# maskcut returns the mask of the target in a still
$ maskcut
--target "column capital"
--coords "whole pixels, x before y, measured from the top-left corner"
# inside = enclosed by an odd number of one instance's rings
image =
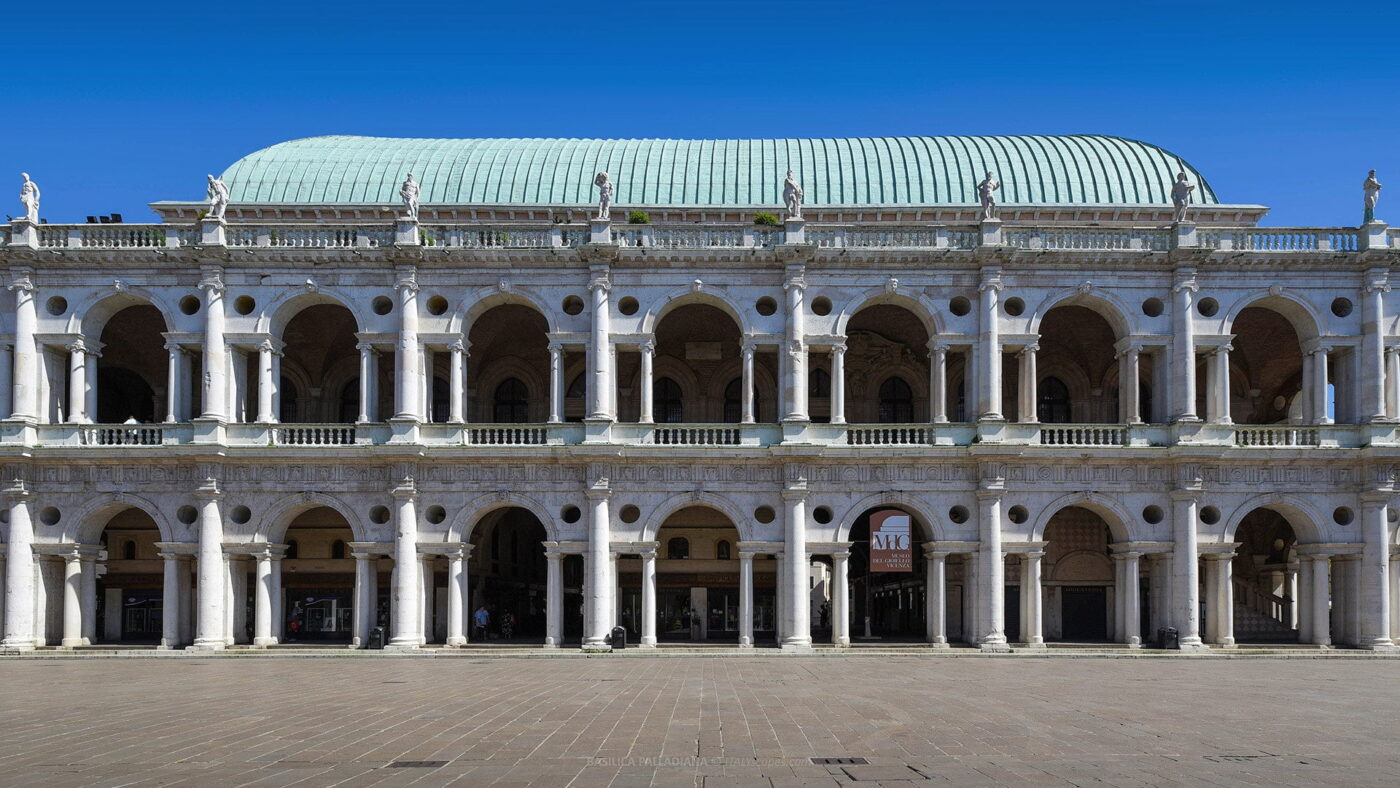
[[[846,342],[844,340],[837,342],[832,342],[829,347],[829,353],[833,356],[844,355],[847,349]]]
[[[605,293],[610,292],[611,288],[610,275],[606,269],[601,271],[596,271],[589,281],[587,288],[590,292],[601,291]]]
[[[1214,357],[1223,354],[1227,354],[1233,350],[1233,347],[1231,343],[1218,344],[1207,349],[1207,354]]]
[[[409,293],[415,293],[420,289],[416,279],[416,268],[412,266],[406,266],[400,269],[393,286],[396,291],[405,291]]]
[[[216,479],[212,477],[206,477],[204,482],[195,490],[195,497],[202,501],[217,500],[223,497],[223,494],[219,487]]]
[[[790,290],[805,291],[807,284],[805,277],[805,270],[801,270],[790,274],[784,279],[783,289],[786,291]]]
[[[640,351],[648,355],[654,354],[656,347],[655,339],[649,338],[638,345]]]
[[[12,277],[10,285],[6,288],[17,293],[34,293],[36,290],[33,280],[34,270],[27,268],[20,268],[16,269],[12,269]]]
[[[1036,354],[1040,348],[1038,344],[1034,342],[1023,346],[1021,348],[1017,353],[1017,357]]]
[[[1228,542],[1230,543],[1220,543],[1198,544],[1197,550],[1200,557],[1205,560],[1232,560],[1240,543]]]
[[[456,339],[448,344],[448,349],[452,352],[465,356],[469,356],[469,352],[470,342],[462,339]],[[554,350],[553,343],[551,343],[550,349]]]
[[[403,478],[399,485],[394,488],[390,491],[392,496],[396,499],[410,499],[416,497],[418,493],[414,478],[410,475]]]
[[[1369,295],[1378,292],[1383,293],[1387,293],[1391,291],[1391,287],[1387,282],[1384,277],[1377,279],[1369,279],[1363,288],[1363,292]]]
[[[1193,293],[1199,291],[1199,287],[1193,275],[1180,280],[1175,283],[1172,288],[1172,293],[1179,293],[1184,291]]]
[[[222,275],[222,269],[216,268],[208,268],[203,271],[204,275],[196,287],[201,290],[213,294],[220,294],[224,292],[225,288]]]

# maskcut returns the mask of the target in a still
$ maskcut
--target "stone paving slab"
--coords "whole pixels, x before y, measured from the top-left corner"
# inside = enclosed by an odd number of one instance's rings
[[[877,659],[660,657],[620,659],[311,659],[81,659],[32,657],[0,661],[0,782],[7,786],[652,786],[1013,785],[1396,785],[1400,775],[1400,661],[1287,659],[1036,660],[966,659],[905,655]],[[864,758],[865,764],[817,765],[812,758]]]

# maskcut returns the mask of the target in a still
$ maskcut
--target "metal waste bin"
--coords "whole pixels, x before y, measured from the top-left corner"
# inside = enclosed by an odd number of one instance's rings
[[[620,650],[626,648],[626,629],[618,625],[611,630],[611,646],[613,650]]]
[[[371,629],[366,647],[367,649],[380,650],[384,649],[385,645],[385,631],[383,627],[376,626]]]
[[[1158,646],[1162,649],[1180,649],[1178,629],[1172,627],[1165,627],[1158,630]]]

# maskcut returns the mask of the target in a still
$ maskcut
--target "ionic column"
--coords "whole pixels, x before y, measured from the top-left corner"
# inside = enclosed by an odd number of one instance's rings
[[[1004,419],[1002,411],[1001,376],[1001,351],[999,335],[999,292],[1002,287],[999,269],[992,268],[985,270],[979,287],[980,299],[979,322],[980,326],[979,351],[981,358],[977,366],[980,373],[977,398],[978,418],[985,421],[999,421]]]
[[[1173,337],[1172,348],[1173,396],[1172,421],[1197,421],[1196,407],[1196,358],[1192,319],[1193,295],[1197,288],[1194,278],[1194,270],[1184,269],[1179,271],[1173,289],[1174,298],[1172,316]]]
[[[183,390],[186,384],[185,363],[185,354],[181,344],[169,340],[165,345],[168,355],[167,384],[167,413],[165,421],[169,423],[177,423],[184,419],[183,396]]]
[[[63,624],[62,637],[60,643],[61,647],[70,648],[82,645],[82,579],[81,556],[76,548],[63,554],[64,567],[62,620]]]
[[[655,341],[648,340],[640,345],[640,406],[639,423],[648,424],[653,423],[654,392],[653,383],[653,358],[655,350]]]
[[[1298,603],[1298,566],[1296,561],[1288,563],[1284,572],[1283,589],[1284,605],[1283,622],[1290,628],[1297,629]]]
[[[612,421],[615,417],[612,406],[614,394],[614,378],[612,368],[613,357],[610,336],[610,319],[609,302],[610,282],[607,269],[604,265],[595,270],[588,288],[592,296],[592,321],[589,350],[592,380],[586,391],[591,401],[590,419]]]
[[[449,393],[449,422],[456,424],[465,423],[466,381],[466,372],[465,367],[468,351],[465,341],[457,340],[449,344],[450,356]],[[554,363],[551,367],[551,422],[555,422],[554,379]],[[553,362],[555,348],[551,344],[551,357]]]
[[[1019,422],[1024,423],[1038,423],[1037,402],[1037,385],[1036,356],[1038,349],[1038,344],[1031,344],[1023,347],[1018,353],[1019,363],[1019,397],[1018,406]]]
[[[832,641],[835,646],[846,647],[850,645],[849,625],[848,566],[849,551],[839,551],[832,554],[833,568],[833,578],[831,595]]]
[[[946,618],[946,552],[926,550],[925,555],[926,578],[925,609],[926,641],[935,646],[947,647]]]
[[[1004,623],[1004,560],[1002,548],[1001,517],[1002,490],[998,487],[978,489],[978,497],[980,545],[978,555],[978,618],[981,629],[981,635],[977,642],[983,650],[1004,651],[1008,649]]]
[[[1331,644],[1329,555],[1311,555],[1313,569],[1312,574],[1311,625],[1312,643],[1321,646],[1327,646]]]
[[[12,418],[33,421],[38,419],[38,383],[39,359],[35,336],[37,326],[36,293],[32,280],[33,271],[21,268],[14,276],[9,289],[15,293],[15,334],[13,346],[12,405]],[[30,631],[26,637],[32,648],[33,635]],[[25,620],[32,623],[32,611]],[[7,642],[9,628],[7,615]],[[27,596],[32,598],[32,590]]]
[[[1230,409],[1230,389],[1229,354],[1232,348],[1230,344],[1213,347],[1209,352],[1211,394],[1208,400],[1208,419],[1212,424],[1225,425],[1232,424]]]
[[[360,355],[359,394],[359,412],[357,416],[357,423],[368,423],[372,421],[372,411],[373,379],[376,374],[374,367],[374,348],[371,342],[358,342],[356,347]],[[271,411],[271,392],[268,392],[268,410]],[[262,408],[262,387],[260,382],[260,411]],[[270,363],[269,359],[268,379],[271,379]]]
[[[945,423],[949,422],[947,410],[947,346],[930,341],[931,354],[930,359],[930,404],[931,422],[936,423]]]
[[[424,420],[420,414],[422,371],[420,367],[421,355],[418,338],[418,319],[416,271],[410,266],[402,270],[395,284],[395,289],[399,297],[400,323],[395,352],[395,419],[406,421]],[[416,556],[409,556],[414,567],[406,572],[400,565],[398,575],[413,574],[416,585]],[[394,625],[397,632],[402,624],[396,615]],[[396,565],[400,556],[396,555]]]
[[[391,593],[391,615],[392,635],[388,646],[397,649],[416,649],[420,646],[421,588],[419,558],[417,549],[416,486],[412,477],[406,477],[392,492],[395,502],[395,531],[393,587]]]
[[[1207,612],[1204,622],[1204,637],[1206,642],[1219,645],[1221,632],[1218,601],[1219,591],[1219,570],[1218,563],[1211,559],[1211,555],[1202,555],[1201,559],[1204,565],[1204,587],[1207,606]]]
[[[90,384],[87,374],[89,348],[80,337],[66,347],[70,353],[69,362],[68,423],[87,424],[92,422],[88,407],[88,388]]]
[[[846,347],[844,343],[831,346],[830,350],[831,360],[831,379],[830,406],[831,410],[830,423],[835,424],[846,424],[845,405],[845,381],[844,358]]]
[[[272,551],[266,547],[254,553],[256,568],[254,591],[254,634],[253,645],[258,648],[274,645],[278,642],[273,633],[273,582]],[[360,576],[357,570],[357,593]]]
[[[563,554],[556,550],[546,549],[547,567],[546,630],[545,647],[558,647],[562,644],[563,634],[563,597],[562,568]]]
[[[1327,406],[1328,398],[1329,359],[1330,347],[1320,346],[1309,352],[1313,360],[1311,365],[1312,377],[1312,384],[1311,403],[1313,407],[1312,424],[1330,424],[1334,421],[1328,414]]]
[[[552,340],[548,345],[550,356],[550,405],[548,423],[562,423],[564,418],[563,414],[565,394],[564,371],[564,348],[562,344]]]
[[[1044,646],[1042,602],[1043,596],[1041,581],[1041,562],[1044,552],[1039,550],[1030,550],[1022,555],[1022,569],[1021,640],[1030,647]]]
[[[753,604],[754,600],[753,575],[753,565],[754,553],[742,549],[739,554],[740,562],[740,622],[739,645],[743,647],[752,647],[754,643],[753,636]]]
[[[784,489],[786,537],[786,576],[781,580],[785,586],[785,603],[788,608],[786,619],[789,624],[781,641],[784,648],[806,649],[811,646],[809,584],[805,505],[807,493],[805,483]]]
[[[1387,420],[1386,389],[1389,382],[1386,375],[1384,343],[1384,310],[1383,295],[1391,289],[1385,280],[1386,269],[1381,269],[1377,274],[1371,274],[1363,291],[1361,320],[1362,340],[1358,362],[1359,369],[1373,371],[1357,376],[1361,389],[1361,418],[1366,421],[1375,422]]]
[[[469,554],[467,550],[460,548],[448,553],[448,591],[447,636],[446,645],[450,647],[460,647],[466,644],[465,634],[467,611],[466,607],[467,577],[465,558]]]
[[[1119,355],[1120,367],[1119,374],[1120,408],[1123,424],[1143,424],[1141,416],[1140,393],[1140,349],[1136,347],[1128,347]]]
[[[1132,647],[1141,646],[1140,573],[1140,552],[1129,551],[1117,555],[1120,562],[1122,583],[1119,589],[1119,600],[1118,607],[1120,624],[1119,631],[1119,638],[1121,642]]]
[[[749,342],[745,342],[742,348],[742,410],[741,423],[750,424],[755,423],[754,372],[754,362],[755,346]]]
[[[172,649],[182,645],[181,624],[181,574],[188,578],[188,568],[185,563],[184,556],[178,553],[163,551],[158,554],[163,560],[162,609],[162,637],[159,648]]]
[[[265,424],[278,422],[278,415],[275,409],[275,390],[277,383],[274,378],[274,357],[278,352],[270,340],[265,339],[258,345],[258,407],[257,422]],[[361,379],[360,383],[361,395],[361,415],[364,416],[364,395],[365,382],[363,358],[364,354],[362,350]]]
[[[357,551],[353,553],[356,564],[354,598],[354,629],[352,633],[352,646],[359,648],[367,648],[377,593],[377,579],[375,569],[376,556],[371,553]]]
[[[434,351],[425,345],[420,343],[421,361],[420,365],[421,375],[419,382],[419,412],[424,423],[432,423],[436,420],[433,411],[433,390],[435,378],[435,358]]]
[[[1198,501],[1194,492],[1189,490],[1174,490],[1172,494],[1172,523],[1174,540],[1172,565],[1173,585],[1172,598],[1174,602],[1171,619],[1172,625],[1178,629],[1180,647],[1184,649],[1202,648],[1200,632],[1198,536],[1197,531],[1197,511]]]
[[[7,650],[31,650],[35,647],[34,632],[35,604],[33,544],[34,536],[31,512],[30,494],[22,482],[17,480],[5,491],[10,507],[10,518],[5,567],[4,628],[3,648]]]
[[[208,478],[194,493],[200,504],[197,572],[198,608],[196,636],[192,647],[199,650],[221,650],[226,647],[225,628],[226,571],[224,566],[223,529],[220,505],[222,494],[213,478]],[[223,414],[221,410],[217,417],[222,418]]]
[[[229,645],[246,638],[247,624],[246,618],[248,587],[247,561],[244,557],[229,555],[228,560],[231,593],[229,604],[232,608],[229,617],[231,621]]]
[[[96,633],[97,589],[96,556],[90,548],[81,552],[81,636],[83,645],[91,645],[99,640]]]
[[[642,599],[640,647],[655,647],[657,643],[656,628],[656,548],[639,551],[642,562]]]
[[[784,388],[787,406],[783,421],[808,421],[807,373],[807,353],[805,331],[805,276],[801,266],[792,266],[784,284],[787,300],[787,315],[785,383]],[[811,639],[809,633],[803,633],[809,644]]]
[[[228,356],[225,344],[224,329],[225,323],[222,274],[221,269],[206,269],[205,276],[199,285],[205,294],[205,327],[203,341],[204,384],[202,394],[203,411],[202,418],[222,421],[227,419],[228,411],[227,403],[228,389],[227,373],[228,367]],[[205,604],[201,593],[201,609]],[[196,646],[200,643],[197,637]],[[204,571],[201,567],[201,577]]]
[[[175,595],[178,626],[178,637],[175,641],[181,645],[188,645],[193,643],[195,635],[195,615],[194,606],[195,601],[194,585],[196,569],[194,565],[196,555],[183,556],[180,562]]]
[[[1387,496],[1382,494],[1363,494],[1362,501],[1363,550],[1359,567],[1361,574],[1361,629],[1360,646],[1372,650],[1390,650],[1395,648],[1391,630],[1390,547]]]
[[[586,601],[587,617],[583,646],[584,650],[604,651],[610,649],[607,640],[613,620],[610,537],[609,489],[602,482],[588,489],[587,494],[591,504],[586,567]]]

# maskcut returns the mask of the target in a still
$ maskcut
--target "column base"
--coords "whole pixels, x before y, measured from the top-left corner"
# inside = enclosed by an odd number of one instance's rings
[[[226,642],[222,639],[216,640],[207,640],[203,641],[197,640],[191,645],[186,648],[187,651],[212,652],[225,650],[227,646]]]
[[[73,648],[84,645],[82,638],[63,638],[58,645],[62,648]]]
[[[464,647],[467,643],[467,639],[463,636],[448,637],[445,646],[453,648],[459,648]]]
[[[1395,652],[1400,650],[1391,639],[1376,638],[1372,642],[1361,645],[1362,649],[1380,652]]]
[[[274,637],[255,637],[252,644],[256,648],[263,648],[278,644],[278,639]]]
[[[784,643],[779,647],[782,651],[799,653],[812,652],[812,646],[810,641],[805,643]]]
[[[1199,636],[1188,636],[1179,638],[1178,645],[1179,650],[1184,651],[1195,651],[1207,649],[1206,645]]]
[[[1047,647],[1043,641],[1039,641],[1035,642],[1016,645],[1016,649],[1021,650],[1045,650]]]
[[[592,644],[586,643],[581,646],[581,651],[588,653],[610,653],[612,649],[611,645],[606,643],[600,644]]]
[[[642,647],[654,648],[657,644],[657,638],[654,636],[644,636],[640,639],[639,646]]]
[[[833,645],[839,648],[849,648],[851,644],[849,637],[844,637],[836,640]]]
[[[753,649],[755,644],[751,643],[746,643],[742,642],[739,644],[739,648],[744,649]]]
[[[946,638],[935,641],[933,641],[926,643],[930,648],[941,649],[947,649],[952,647],[947,641]]]
[[[978,643],[978,647],[981,651],[991,653],[1008,653],[1012,650],[1009,644],[1002,636],[995,639],[984,639]]]

